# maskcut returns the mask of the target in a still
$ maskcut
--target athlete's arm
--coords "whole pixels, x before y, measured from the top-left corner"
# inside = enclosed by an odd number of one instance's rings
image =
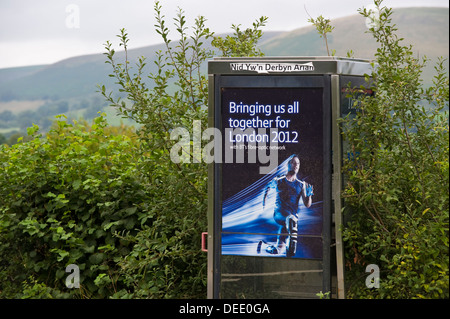
[[[268,183],[265,191],[262,203],[264,210],[265,204],[265,202],[269,192],[271,188],[275,188],[276,187],[276,183],[278,179],[279,178],[274,178],[273,180]]]
[[[303,186],[302,193],[302,199],[304,204],[308,209],[312,204],[313,186],[305,182],[302,182]]]

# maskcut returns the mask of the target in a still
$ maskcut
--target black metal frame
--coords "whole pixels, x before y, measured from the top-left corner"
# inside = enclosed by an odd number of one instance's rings
[[[332,149],[331,140],[331,74],[321,74],[317,75],[313,74],[303,75],[296,74],[270,75],[223,75],[215,74],[210,81],[210,86],[214,86],[213,92],[214,96],[209,100],[215,104],[209,110],[214,112],[214,120],[210,119],[210,126],[213,122],[214,127],[222,131],[221,88],[227,87],[238,88],[323,88],[323,198],[323,218],[322,243],[323,251],[322,258],[323,280],[322,287],[324,292],[331,291],[331,262],[330,257],[332,208],[331,203]],[[209,194],[213,196],[213,214],[208,217],[213,218],[212,225],[212,239],[213,247],[208,246],[214,250],[208,256],[213,259],[212,264],[212,272],[209,284],[213,285],[211,298],[220,298],[221,280],[221,248],[222,218],[221,214],[222,200],[221,196],[222,176],[222,163],[213,163],[213,179],[212,183],[213,191]]]

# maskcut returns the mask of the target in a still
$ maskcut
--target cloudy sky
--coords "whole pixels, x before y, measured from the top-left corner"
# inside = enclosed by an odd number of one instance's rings
[[[117,44],[116,36],[121,28],[126,28],[130,38],[129,48],[145,46],[162,42],[159,36],[154,30],[154,0],[130,0],[126,1],[112,0],[0,0],[0,68],[53,63],[66,58],[79,55],[104,52],[103,45],[107,40]],[[197,16],[202,15],[207,19],[207,26],[216,33],[229,32],[231,24],[240,24],[244,27],[250,27],[257,18],[265,15],[269,18],[267,26],[262,29],[266,31],[288,31],[307,25],[308,15],[305,10],[313,17],[321,15],[331,19],[356,14],[358,9],[373,4],[372,0],[230,0],[223,1],[210,0],[161,0],[167,25],[171,26],[178,7],[183,9],[189,22],[193,22]],[[384,0],[383,5],[390,7],[430,6],[449,7],[448,0]]]

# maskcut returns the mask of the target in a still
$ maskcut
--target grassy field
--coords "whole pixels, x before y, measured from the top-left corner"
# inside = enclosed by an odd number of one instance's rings
[[[44,100],[24,100],[22,101],[18,100],[14,100],[12,101],[4,102],[0,101],[0,113],[1,113],[6,110],[8,110],[16,114],[26,110],[35,110],[46,103],[46,101]]]

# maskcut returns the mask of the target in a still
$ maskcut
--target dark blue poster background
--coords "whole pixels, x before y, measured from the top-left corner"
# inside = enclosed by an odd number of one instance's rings
[[[279,136],[277,147],[277,162],[269,174],[261,174],[260,167],[268,164],[259,162],[257,157],[256,163],[223,162],[222,170],[222,255],[286,257],[286,248],[277,241],[280,235],[286,237],[290,235],[274,218],[278,188],[276,181],[284,178],[288,172],[288,165],[295,153],[300,165],[296,178],[303,187],[313,186],[312,204],[308,208],[301,198],[296,212],[297,226],[297,243],[294,258],[322,259],[323,179],[323,88],[221,88],[222,116],[222,145],[228,145],[230,136],[224,133],[227,128],[235,129],[238,124],[264,123],[271,141],[274,137]],[[278,133],[269,134],[269,128],[278,128]],[[226,146],[224,152],[235,152],[236,150]],[[267,150],[267,153],[276,150]],[[283,123],[284,127],[279,126]]]

